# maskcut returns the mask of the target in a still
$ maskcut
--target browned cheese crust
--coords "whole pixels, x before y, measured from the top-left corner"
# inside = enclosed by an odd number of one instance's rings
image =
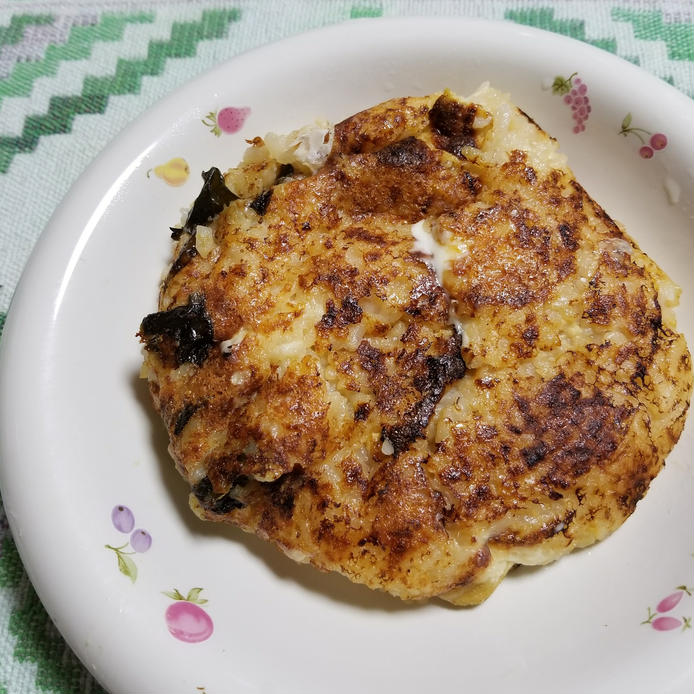
[[[474,102],[447,93],[393,100],[357,114],[335,126],[329,159],[313,174],[280,164],[257,137],[245,162],[225,179],[237,196],[211,224],[212,243],[202,247],[194,228],[181,234],[160,297],[159,313],[146,318],[139,333],[145,345],[145,369],[153,399],[170,433],[172,459],[192,487],[191,506],[201,518],[231,523],[272,541],[293,558],[409,600],[439,596],[461,605],[482,602],[514,564],[542,564],[608,536],[634,511],[682,431],[691,389],[690,356],[683,338],[676,333],[672,311],[677,292],[667,278],[574,179],[551,138],[497,93],[482,91]],[[414,239],[412,225],[421,221],[448,259],[441,277]],[[512,124],[508,134],[500,133],[502,116]]]

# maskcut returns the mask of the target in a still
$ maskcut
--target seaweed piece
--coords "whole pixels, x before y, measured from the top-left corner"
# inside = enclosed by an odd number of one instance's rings
[[[248,206],[255,211],[258,215],[263,216],[266,211],[273,193],[273,189],[271,188],[259,194]]]
[[[166,283],[184,267],[198,254],[196,244],[196,237],[194,233],[188,239],[184,245],[180,253],[172,265],[166,277]]]
[[[212,167],[207,171],[202,172],[203,186],[193,205],[183,226],[179,228],[171,227],[172,239],[178,239],[184,232],[194,233],[196,225],[205,225],[215,218],[229,203],[238,198],[226,185],[223,176],[218,168]]]
[[[288,163],[284,163],[286,164],[281,164],[276,177],[276,183],[289,176],[293,175],[294,171],[293,165]]]
[[[168,310],[147,315],[142,321],[139,334],[148,350],[160,352],[165,358],[172,354],[177,366],[185,362],[190,362],[200,366],[206,359],[214,338],[213,324],[206,310],[204,294],[194,293],[189,296],[188,303]]]

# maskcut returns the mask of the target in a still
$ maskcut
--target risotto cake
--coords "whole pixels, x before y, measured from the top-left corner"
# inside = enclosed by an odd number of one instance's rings
[[[439,596],[461,606],[483,602],[513,565],[542,565],[606,537],[633,512],[683,430],[692,384],[690,356],[673,318],[679,290],[576,181],[554,139],[500,93],[485,85],[465,100],[449,92],[387,101],[332,126],[318,124],[284,137],[271,135],[253,140],[240,165],[224,174],[214,167],[203,174],[204,186],[182,227],[174,230],[174,257],[161,286],[158,311],[143,318],[139,333],[145,348],[143,373],[170,437],[170,451],[179,473],[191,484],[190,506],[200,518],[231,523],[272,542],[292,558],[408,600]]]

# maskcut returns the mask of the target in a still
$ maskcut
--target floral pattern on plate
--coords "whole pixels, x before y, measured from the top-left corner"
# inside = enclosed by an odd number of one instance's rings
[[[662,133],[653,133],[645,129],[632,126],[632,113],[628,113],[622,121],[619,134],[626,138],[627,136],[632,135],[636,137],[642,145],[639,150],[639,155],[645,159],[649,159],[653,157],[655,152],[665,149],[668,143],[668,139],[666,135]]]
[[[209,112],[202,121],[216,137],[220,137],[222,133],[231,134],[238,132],[243,126],[251,111],[250,107],[235,107],[229,106],[216,111]]]
[[[152,538],[149,532],[142,528],[135,528],[135,517],[130,508],[124,505],[116,505],[111,512],[111,521],[114,528],[121,533],[129,535],[129,540],[122,545],[116,546],[106,543],[105,548],[114,552],[117,558],[118,570],[134,583],[138,574],[137,566],[131,556],[138,553],[144,553],[150,549],[152,542]]]
[[[684,585],[679,585],[674,592],[661,599],[654,610],[649,607],[647,608],[648,614],[646,619],[641,622],[642,625],[650,625],[655,631],[671,631],[677,629],[685,631],[691,628],[692,617],[683,616],[679,617],[664,614],[675,609],[680,603],[686,594],[690,599],[692,595],[692,589]]]
[[[163,164],[157,166],[147,171],[147,177],[149,178],[152,172],[159,178],[169,185],[177,187],[183,185],[188,179],[190,172],[190,168],[186,160],[180,157],[175,157]]]
[[[191,589],[185,597],[176,588],[172,591],[164,591],[163,594],[172,599],[174,603],[170,604],[165,612],[165,620],[168,630],[174,638],[187,643],[197,643],[207,640],[212,634],[214,630],[214,625],[210,616],[201,606],[209,601],[200,597],[203,588],[197,587]]]
[[[588,94],[588,85],[579,77],[577,71],[566,77],[559,75],[555,76],[551,84],[551,89],[553,94],[563,96],[563,100],[571,109],[574,122],[573,131],[576,135],[585,131],[585,124],[588,119],[591,112],[592,108]]]

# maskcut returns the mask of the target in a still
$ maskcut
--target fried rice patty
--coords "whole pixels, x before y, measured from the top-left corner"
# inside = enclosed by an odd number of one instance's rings
[[[326,158],[301,159],[297,152],[315,133],[289,140],[256,137],[240,166],[218,177],[217,207],[177,231],[173,262],[161,286],[158,312],[144,318],[139,334],[146,347],[143,372],[170,437],[170,451],[178,470],[191,485],[191,507],[201,518],[231,523],[273,542],[292,558],[409,600],[437,596],[462,605],[484,601],[514,564],[540,565],[606,537],[632,513],[682,431],[692,386],[690,355],[673,319],[679,291],[576,181],[553,139],[497,91],[485,86],[466,100],[446,92],[421,98],[394,99],[357,114],[319,135]]]

